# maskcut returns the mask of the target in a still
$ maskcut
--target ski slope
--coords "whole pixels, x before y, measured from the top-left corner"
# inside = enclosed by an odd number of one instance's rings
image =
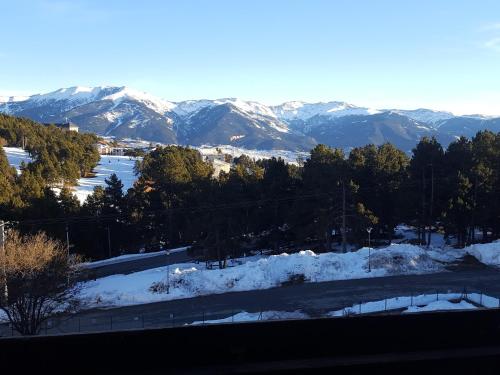
[[[105,186],[105,179],[110,177],[114,172],[124,185],[123,189],[124,193],[133,186],[136,179],[134,172],[135,161],[141,159],[124,156],[101,155],[101,159],[98,165],[94,169],[95,177],[87,178],[79,178],[78,185],[73,188],[74,193],[82,204],[93,191],[94,187],[99,186]],[[16,168],[19,175],[21,173],[20,166],[22,162],[28,163],[32,160],[29,154],[23,149],[15,147],[3,147],[10,164]],[[54,191],[58,192],[60,190],[55,188]]]

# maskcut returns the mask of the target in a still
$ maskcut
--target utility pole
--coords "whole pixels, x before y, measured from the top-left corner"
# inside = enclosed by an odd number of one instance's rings
[[[430,199],[429,216],[429,228],[427,244],[427,248],[429,248],[431,241],[432,230],[433,212],[434,192],[434,170],[432,162],[430,165],[431,167],[431,195]]]
[[[65,227],[66,233],[66,238],[67,256],[67,257],[69,261],[70,254],[70,250],[69,233],[69,226],[67,222]]]
[[[6,267],[6,259],[5,238],[5,227],[6,223],[2,220],[0,220],[0,245],[1,247],[3,260],[2,265],[2,274],[4,285],[4,293],[3,297],[4,297],[6,304],[8,300],[7,272]]]
[[[369,252],[368,259],[368,272],[371,272],[371,232],[373,228],[371,227],[370,227],[366,229],[366,230],[368,234],[368,248]]]
[[[170,286],[170,265],[169,260],[170,250],[167,249],[166,253],[167,255],[167,294],[169,294]]]
[[[342,185],[342,249],[343,253],[346,253],[346,197],[345,184],[344,180],[341,181]]]
[[[111,253],[111,241],[110,232],[110,228],[111,227],[107,226],[108,243],[108,250],[109,256],[107,257],[111,258],[112,254]]]
[[[422,208],[421,223],[421,227],[420,246],[421,244],[422,246],[425,241],[426,230],[425,221],[425,171],[425,167],[423,167],[422,170]]]
[[[475,243],[475,220],[477,204],[477,190],[478,184],[477,177],[477,173],[475,173],[474,189],[473,208],[471,221],[470,242],[471,244]]]

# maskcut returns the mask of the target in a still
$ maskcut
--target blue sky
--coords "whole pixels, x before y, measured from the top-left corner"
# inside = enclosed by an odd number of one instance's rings
[[[45,92],[68,86],[125,85],[171,100],[229,97],[237,97],[275,104],[288,100],[320,101],[344,100],[354,104],[382,108],[414,108],[423,107],[450,110],[456,113],[479,113],[500,115],[500,0],[416,0],[412,1],[366,0],[282,0],[179,0],[175,1],[77,0],[0,0],[0,34],[0,95]]]

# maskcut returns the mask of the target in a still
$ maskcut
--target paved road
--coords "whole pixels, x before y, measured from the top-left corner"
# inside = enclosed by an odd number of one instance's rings
[[[290,311],[301,310],[313,316],[320,316],[326,312],[359,303],[412,294],[462,292],[466,286],[468,292],[481,292],[496,297],[500,297],[500,270],[482,267],[474,267],[450,272],[422,275],[399,276],[302,284],[264,290],[230,293],[163,302],[109,309],[100,309],[90,310],[62,322],[52,322],[47,328],[47,333],[57,333],[119,329],[163,327],[231,316],[240,311],[256,312],[273,310]]]
[[[124,261],[117,263],[105,265],[87,270],[86,279],[91,278],[99,278],[117,274],[126,274],[145,270],[153,268],[165,266],[169,264],[183,263],[191,260],[191,256],[188,256],[187,251],[181,251],[168,255],[164,254],[151,257],[148,257]]]

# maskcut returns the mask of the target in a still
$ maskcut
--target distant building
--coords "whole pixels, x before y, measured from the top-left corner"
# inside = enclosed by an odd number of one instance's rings
[[[214,173],[213,176],[214,178],[218,178],[221,172],[229,173],[230,172],[231,164],[222,160],[218,159],[214,159],[210,161],[214,169]]]
[[[103,155],[107,155],[111,153],[111,148],[109,145],[101,143],[99,143],[98,142],[97,147],[99,154]]]
[[[64,123],[44,123],[45,126],[49,126],[52,125],[65,130],[77,132],[79,131],[79,127],[75,124],[70,122],[66,122]]]

